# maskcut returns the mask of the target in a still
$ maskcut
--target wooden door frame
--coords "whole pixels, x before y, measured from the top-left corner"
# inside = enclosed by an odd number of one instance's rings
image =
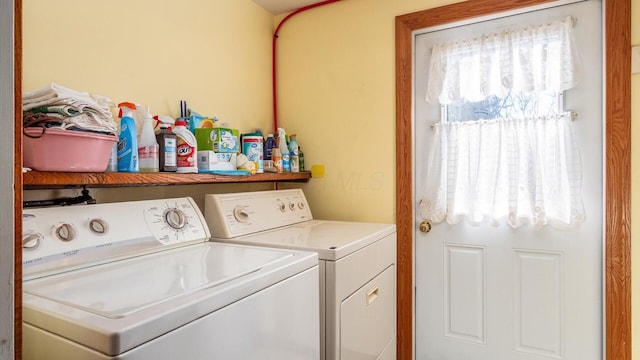
[[[631,0],[604,0],[604,31],[605,61],[604,65],[605,115],[605,197],[604,213],[605,322],[605,355],[608,360],[631,360],[631,179]],[[414,246],[414,226],[413,171],[413,35],[411,31],[544,3],[551,0],[470,0],[463,2],[398,16],[395,21],[396,61],[396,220],[398,241],[397,246],[397,359],[402,360],[412,359],[414,346],[413,342]]]

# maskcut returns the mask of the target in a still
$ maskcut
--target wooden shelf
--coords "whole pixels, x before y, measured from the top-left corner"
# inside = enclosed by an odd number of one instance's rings
[[[132,173],[110,172],[88,173],[56,172],[48,172],[30,171],[23,174],[23,188],[27,190],[32,189],[57,188],[65,188],[85,186],[94,187],[122,187],[168,185],[181,185],[227,183],[266,182],[284,181],[291,182],[307,182],[311,177],[311,172],[287,173],[265,173],[246,176],[235,176],[208,174],[149,173]]]

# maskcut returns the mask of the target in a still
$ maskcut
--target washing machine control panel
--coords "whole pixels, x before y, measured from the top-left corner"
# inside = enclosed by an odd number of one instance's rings
[[[273,229],[306,221],[312,220],[312,215],[303,192],[299,188],[289,190],[282,190],[221,194],[208,194],[205,198],[205,216],[213,238],[232,238]]]
[[[208,240],[210,235],[202,214],[192,198],[173,198],[115,203],[27,209],[23,211],[23,232],[22,236],[23,272],[27,275],[45,269],[49,272],[56,272],[57,268],[78,267],[82,265],[107,262],[111,259],[139,255],[146,252],[156,251],[169,246],[174,247]]]

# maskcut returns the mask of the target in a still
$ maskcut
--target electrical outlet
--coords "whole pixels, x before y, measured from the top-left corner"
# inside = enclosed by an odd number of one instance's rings
[[[636,46],[632,47],[631,57],[632,63],[632,74],[636,74],[640,73],[640,46]]]

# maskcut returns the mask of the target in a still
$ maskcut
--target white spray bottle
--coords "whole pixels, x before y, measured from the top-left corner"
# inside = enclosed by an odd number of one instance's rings
[[[157,142],[154,130],[153,119],[149,111],[148,105],[145,112],[142,129],[138,145],[139,172],[159,172],[159,146]]]

